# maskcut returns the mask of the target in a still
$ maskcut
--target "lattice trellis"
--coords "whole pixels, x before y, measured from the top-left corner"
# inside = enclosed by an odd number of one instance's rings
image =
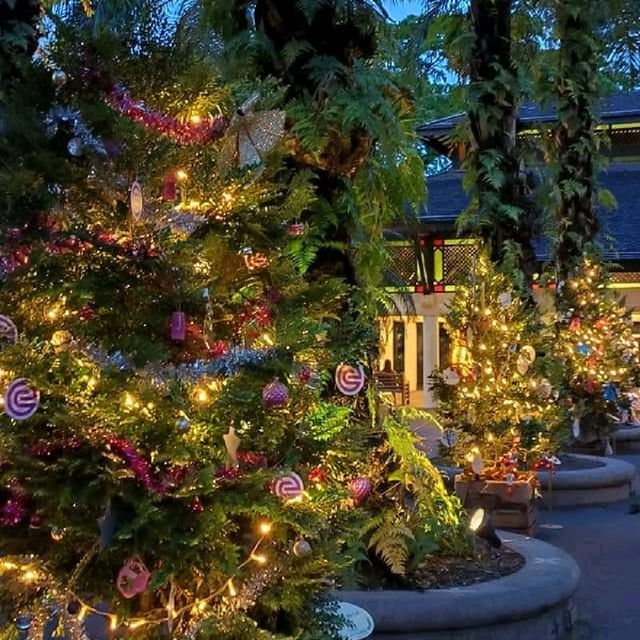
[[[415,243],[403,242],[394,242],[388,244],[386,248],[390,258],[385,277],[385,286],[397,289],[413,288],[419,282],[418,256]]]
[[[453,291],[456,286],[464,282],[471,272],[478,255],[478,243],[473,239],[433,239],[433,281],[431,289],[435,292]]]

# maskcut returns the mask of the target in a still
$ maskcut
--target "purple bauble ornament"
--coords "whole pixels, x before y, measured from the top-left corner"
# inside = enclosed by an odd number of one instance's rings
[[[267,408],[285,407],[289,400],[289,392],[287,386],[275,379],[274,381],[266,385],[263,389],[262,394],[263,402]]]

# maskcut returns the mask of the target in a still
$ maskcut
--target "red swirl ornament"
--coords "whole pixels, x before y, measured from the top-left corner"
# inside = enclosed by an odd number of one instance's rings
[[[227,117],[222,116],[199,119],[195,122],[183,122],[173,117],[156,112],[146,107],[140,102],[136,102],[127,90],[121,87],[114,87],[105,99],[109,105],[132,120],[169,138],[180,144],[205,144],[221,137],[228,125]]]
[[[365,477],[358,477],[351,480],[348,485],[348,490],[355,501],[359,503],[365,500],[372,493],[372,483],[370,479]]]

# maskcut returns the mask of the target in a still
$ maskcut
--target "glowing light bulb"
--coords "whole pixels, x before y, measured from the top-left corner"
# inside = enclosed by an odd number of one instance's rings
[[[201,124],[202,120],[202,118],[199,114],[195,113],[190,116],[189,121],[190,119],[191,124],[196,125],[197,125]]]
[[[267,563],[267,559],[265,555],[263,554],[254,553],[251,555],[251,559],[257,563],[263,565]]]
[[[109,627],[111,631],[113,631],[117,630],[118,626],[118,620],[117,616],[110,616],[110,619],[109,617],[110,622]]]
[[[196,392],[196,401],[202,404],[204,404],[208,402],[210,398],[209,392],[208,392],[206,388],[199,388]]]
[[[178,181],[185,181],[188,177],[188,175],[186,171],[182,169],[178,169],[175,173],[175,176]]]
[[[129,409],[132,409],[135,405],[135,399],[131,394],[127,392],[124,396],[123,401],[124,406]]]
[[[235,586],[232,580],[230,578],[227,584],[228,590],[230,596],[233,597],[237,596],[237,591]]]
[[[272,532],[272,525],[271,523],[266,521],[261,521],[263,522],[260,522],[258,527],[259,533],[263,536],[265,536]]]

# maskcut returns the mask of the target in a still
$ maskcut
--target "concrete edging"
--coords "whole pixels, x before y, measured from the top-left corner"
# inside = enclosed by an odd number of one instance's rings
[[[568,454],[572,457],[585,460],[592,461],[598,465],[594,468],[578,469],[563,471],[562,466],[556,467],[552,480],[551,505],[557,507],[564,507],[606,504],[628,499],[637,473],[635,466],[622,460],[609,457],[602,457],[576,454]],[[542,490],[542,504],[549,504],[548,471],[536,471]]]
[[[469,586],[421,591],[342,591],[337,594],[340,599],[364,608],[372,615],[376,626],[374,638],[414,640],[478,640],[496,636],[502,640],[559,639],[572,627],[574,619],[572,599],[580,577],[580,571],[575,561],[563,551],[544,542],[516,534],[501,531],[499,533],[505,544],[525,557],[526,563],[523,568],[509,576]]]
[[[612,435],[615,442],[616,451],[629,452],[636,452],[640,451],[640,426],[632,425],[626,425],[615,429]]]

